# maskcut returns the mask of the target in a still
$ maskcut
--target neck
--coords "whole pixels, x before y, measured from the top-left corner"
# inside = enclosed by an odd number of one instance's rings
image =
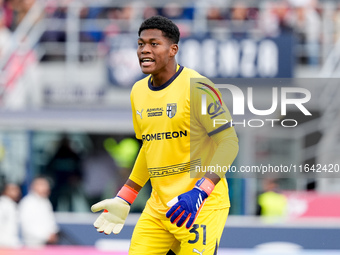
[[[177,67],[177,63],[175,60],[174,63],[170,65],[167,65],[163,70],[156,74],[152,74],[152,84],[154,87],[158,87],[162,85],[168,81],[176,72]]]

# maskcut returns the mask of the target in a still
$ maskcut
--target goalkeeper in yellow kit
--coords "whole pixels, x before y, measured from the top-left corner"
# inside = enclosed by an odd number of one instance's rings
[[[152,187],[152,193],[134,230],[129,251],[129,255],[142,254],[175,254],[180,255],[197,254],[216,254],[228,214],[230,206],[227,183],[222,172],[205,172],[196,170],[203,166],[227,166],[233,163],[238,151],[238,140],[234,129],[230,124],[231,116],[214,85],[207,79],[195,71],[177,64],[175,57],[178,51],[178,44],[180,35],[178,27],[170,20],[161,16],[154,16],[144,21],[139,28],[137,53],[142,72],[150,75],[134,84],[131,93],[131,98],[133,122],[136,135],[143,143],[130,176],[115,198],[104,200],[92,206],[92,212],[103,211],[94,224],[99,232],[118,234],[123,227],[131,205],[146,182],[150,179]],[[221,119],[228,120],[227,124],[215,126],[213,120],[217,116]],[[207,91],[206,102],[207,108],[202,111],[201,98]]]

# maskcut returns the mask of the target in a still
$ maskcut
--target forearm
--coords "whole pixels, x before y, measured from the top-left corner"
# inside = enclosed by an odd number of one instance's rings
[[[235,132],[233,128],[229,129],[231,130],[226,130],[212,136],[217,145],[217,147],[214,155],[210,162],[210,166],[230,166],[235,159],[238,153],[239,147],[238,143],[238,139]],[[216,171],[213,173],[210,172],[205,175],[215,183],[217,177],[223,178],[226,172],[223,171]]]
[[[125,184],[131,187],[137,191],[139,191],[145,184],[148,180],[149,179],[149,175],[146,160],[144,147],[142,146],[140,150],[129,178]]]
[[[138,193],[148,180],[149,178],[145,155],[143,145],[138,155],[134,166],[129,178],[126,182],[124,186],[121,188],[116,197],[110,199],[106,199],[95,204],[90,208],[94,212],[105,210],[97,219],[94,223],[94,225],[97,229],[98,232],[103,232],[106,234],[115,233],[113,234],[118,234],[123,227],[130,210],[130,206],[134,201],[137,197]]]
[[[211,172],[207,172],[204,176],[204,178],[207,178],[211,180],[214,184],[215,185],[219,182],[221,178],[220,176],[216,174]]]
[[[128,179],[125,184],[126,185],[127,185],[133,189],[138,192],[141,190],[142,186],[141,186],[130,179]]]
[[[138,155],[131,173],[129,178],[125,183],[125,184],[120,190],[117,195],[119,197],[123,199],[131,205],[133,203],[137,196],[139,192],[145,184],[149,178],[146,162],[144,150],[143,145]]]

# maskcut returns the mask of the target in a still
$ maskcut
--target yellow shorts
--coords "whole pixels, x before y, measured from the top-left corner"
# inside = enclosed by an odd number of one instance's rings
[[[161,220],[153,217],[147,213],[143,212],[135,227],[132,237],[129,251],[129,255],[135,255],[139,254],[148,255],[166,255],[170,249],[177,255],[201,254],[208,255],[217,254],[217,250],[220,240],[227,218],[229,212],[229,208],[224,209],[201,211],[192,228],[190,229],[186,229],[185,224],[181,227],[177,227],[168,220]]]

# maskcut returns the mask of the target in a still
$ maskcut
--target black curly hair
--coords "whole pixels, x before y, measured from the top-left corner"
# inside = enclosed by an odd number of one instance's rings
[[[171,40],[174,44],[178,44],[180,36],[180,33],[178,28],[177,25],[167,18],[159,15],[157,15],[149,18],[144,21],[141,25],[138,32],[138,36],[141,36],[140,35],[143,30],[150,29],[157,29],[162,31],[164,36]]]

